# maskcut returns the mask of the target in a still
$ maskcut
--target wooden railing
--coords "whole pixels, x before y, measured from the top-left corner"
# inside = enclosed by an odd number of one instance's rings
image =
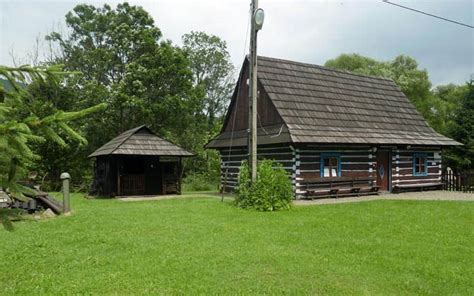
[[[124,175],[120,176],[120,194],[123,195],[141,195],[145,194],[145,176],[143,175]]]
[[[474,193],[474,172],[461,172],[445,171],[442,175],[442,182],[444,190],[453,191],[459,191],[471,193]]]

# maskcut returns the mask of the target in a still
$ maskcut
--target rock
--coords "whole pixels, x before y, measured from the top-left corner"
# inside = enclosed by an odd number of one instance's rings
[[[0,190],[0,202],[10,203],[11,201],[11,199],[7,193],[2,190]]]
[[[42,217],[45,218],[51,218],[56,217],[56,214],[50,209],[48,209],[42,213]]]

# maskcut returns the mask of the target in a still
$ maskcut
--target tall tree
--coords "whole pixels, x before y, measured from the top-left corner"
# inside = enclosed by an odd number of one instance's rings
[[[59,44],[64,56],[58,58],[66,65],[67,70],[79,71],[83,73],[82,79],[77,82],[89,93],[99,93],[103,95],[99,100],[109,102],[109,107],[105,115],[97,120],[98,124],[91,127],[91,136],[97,144],[102,143],[115,134],[140,124],[147,124],[166,133],[169,129],[176,130],[186,124],[189,117],[195,110],[195,97],[200,94],[193,89],[192,76],[187,60],[181,50],[167,41],[161,41],[161,31],[154,24],[153,18],[141,7],[129,5],[126,1],[113,9],[107,4],[101,7],[83,4],[76,7],[66,15],[66,24],[71,32],[67,37],[57,33],[49,34],[48,39]]]
[[[204,88],[205,94],[203,107],[211,130],[219,123],[230,99],[234,84],[234,67],[231,61],[229,51],[228,53],[226,42],[220,38],[214,35],[210,35],[203,32],[198,32],[193,31],[183,36],[183,49],[190,61],[190,66],[193,73],[193,81],[196,86]]]
[[[208,88],[203,87],[203,83],[196,82],[190,57],[190,53],[162,39],[161,31],[155,25],[152,17],[141,7],[122,3],[113,8],[108,5],[97,7],[90,5],[79,5],[66,15],[66,21],[70,34],[66,36],[56,33],[49,34],[48,39],[59,46],[63,54],[56,59],[66,65],[67,69],[73,71],[79,71],[84,74],[68,84],[70,88],[80,87],[81,91],[76,93],[78,102],[107,102],[108,109],[100,116],[93,116],[85,123],[83,128],[90,143],[88,153],[125,130],[145,123],[165,138],[199,154],[192,162],[188,161],[186,168],[205,169],[204,161],[207,157],[202,148],[209,134],[204,109],[204,99],[208,89],[210,94],[216,93],[219,85],[208,83]],[[58,147],[43,147],[43,151],[53,156]],[[219,114],[220,105],[216,107],[210,103],[212,114]],[[219,78],[221,73],[213,74],[213,78]],[[228,54],[222,57],[228,58]]]
[[[459,108],[456,107],[453,121],[448,130],[449,135],[458,141],[464,144],[463,146],[451,148],[446,155],[448,165],[459,170],[470,170],[474,169],[474,80],[471,80],[467,85],[467,91],[464,95],[460,97],[460,101]]]

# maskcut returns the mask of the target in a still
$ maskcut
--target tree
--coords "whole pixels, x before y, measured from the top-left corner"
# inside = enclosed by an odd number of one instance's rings
[[[113,8],[108,5],[97,7],[90,5],[79,5],[66,15],[66,21],[70,34],[66,36],[56,32],[49,35],[48,39],[59,46],[63,54],[55,60],[64,63],[67,70],[83,72],[82,76],[68,82],[68,88],[81,88],[74,100],[87,103],[107,102],[108,108],[103,114],[89,118],[83,129],[90,142],[88,154],[124,130],[144,124],[159,132],[161,136],[190,150],[202,149],[205,135],[205,116],[202,111],[203,88],[194,86],[193,75],[187,55],[178,47],[167,41],[163,41],[160,29],[155,26],[153,19],[142,7],[122,3]]]
[[[192,76],[187,60],[182,51],[167,41],[161,41],[161,31],[154,24],[153,18],[141,7],[129,5],[126,1],[114,9],[105,4],[102,8],[84,4],[79,5],[66,15],[66,23],[71,32],[69,36],[65,37],[58,33],[49,34],[48,39],[55,42],[62,48],[63,56],[57,58],[63,62],[68,70],[83,72],[82,80],[75,82],[90,90],[91,94],[98,93],[103,95],[99,100],[108,102],[109,106],[105,114],[92,129],[91,138],[99,137],[102,143],[118,133],[141,124],[146,124],[165,133],[171,129],[175,131],[188,124],[190,117],[195,111],[195,97],[201,94],[193,89]],[[90,100],[97,100],[93,96]],[[105,125],[100,121],[106,121]]]
[[[40,115],[34,104],[36,98],[28,90],[28,85],[57,85],[64,74],[59,66],[43,67],[33,67],[25,66],[14,68],[0,66],[0,77],[8,81],[9,89],[0,84],[0,188],[11,192],[18,197],[25,188],[17,184],[18,177],[23,177],[32,161],[40,157],[31,148],[31,144],[49,141],[53,141],[62,146],[66,145],[64,138],[69,137],[82,144],[86,144],[87,140],[69,126],[69,122],[73,121],[105,108],[104,103],[95,106],[73,112],[66,112],[59,110],[53,113]]]
[[[195,151],[197,157],[192,160],[192,165],[197,173],[204,173],[206,178],[212,182],[219,179],[220,166],[218,152],[206,150],[203,147],[219,130],[222,124],[223,116],[230,99],[234,85],[234,69],[225,41],[214,35],[210,35],[203,32],[197,32],[193,31],[182,36],[183,44],[183,50],[189,61],[190,68],[193,75],[193,84],[195,88],[203,92],[202,100],[198,103],[198,107],[200,114],[199,127],[201,137],[192,137],[196,140]]]
[[[203,108],[206,113],[206,115],[211,131],[217,123],[221,124],[220,120],[226,108],[231,96],[234,84],[234,67],[230,59],[230,55],[227,49],[226,42],[214,35],[209,35],[203,32],[198,32],[193,31],[183,36],[183,49],[190,61],[190,66],[193,73],[193,81],[195,85],[203,88],[205,93]]]
[[[452,123],[449,127],[448,132],[451,137],[464,145],[463,146],[455,147],[447,151],[446,156],[447,161],[446,164],[454,169],[463,170],[472,170],[474,167],[474,81],[472,80],[466,85],[467,91],[464,95],[460,97],[460,101],[459,108],[456,109]]]

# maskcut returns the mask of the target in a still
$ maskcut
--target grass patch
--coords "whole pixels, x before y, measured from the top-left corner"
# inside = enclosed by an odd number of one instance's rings
[[[228,202],[220,203],[218,199],[194,194],[195,198],[138,202],[125,202],[117,200],[87,200],[74,193],[72,201],[73,216],[35,222],[29,221],[15,223],[14,233],[0,229],[0,294],[137,294],[166,293],[289,294],[474,294],[474,230],[474,202],[429,201],[382,201],[302,207],[296,207],[290,211],[263,213],[237,209]]]

